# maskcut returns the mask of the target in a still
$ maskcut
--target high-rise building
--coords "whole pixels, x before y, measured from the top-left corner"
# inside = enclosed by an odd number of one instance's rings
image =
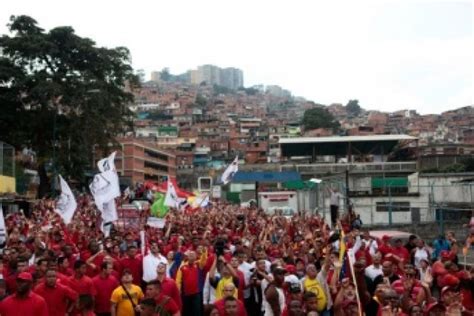
[[[230,68],[221,69],[221,78],[220,85],[228,88],[231,89],[235,90],[243,86],[243,73],[240,69],[229,67]]]
[[[235,68],[231,67],[223,69],[213,65],[202,65],[198,66],[197,70],[189,70],[189,81],[191,84],[198,85],[204,82],[208,85],[217,85],[226,87],[230,89],[235,90],[243,86],[243,74],[242,70]]]
[[[151,81],[156,82],[160,82],[161,80],[161,72],[157,71],[152,71],[151,74]]]

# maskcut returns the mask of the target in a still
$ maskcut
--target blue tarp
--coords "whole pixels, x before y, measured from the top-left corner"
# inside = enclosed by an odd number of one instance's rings
[[[262,183],[280,183],[284,182],[291,181],[301,180],[301,175],[297,172],[246,172],[238,171],[235,175],[232,180],[233,183],[253,183],[257,182]]]

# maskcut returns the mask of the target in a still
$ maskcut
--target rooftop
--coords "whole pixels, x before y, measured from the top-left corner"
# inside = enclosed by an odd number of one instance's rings
[[[354,136],[341,136],[319,137],[302,137],[284,138],[280,138],[279,143],[282,144],[309,143],[324,143],[347,142],[369,142],[392,141],[415,140],[419,138],[411,136],[408,135],[401,134],[397,135],[376,135]]]

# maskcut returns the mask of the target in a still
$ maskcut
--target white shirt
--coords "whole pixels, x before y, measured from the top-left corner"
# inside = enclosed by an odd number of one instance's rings
[[[276,287],[276,288],[279,298],[280,312],[281,310],[282,313],[286,306],[285,301],[285,297],[283,289]],[[264,311],[264,315],[267,316],[274,316],[273,310],[267,300],[266,299],[262,302],[262,306]],[[263,293],[263,297],[265,297],[265,293]]]
[[[267,260],[265,260],[265,269],[267,273],[270,273],[271,262]],[[252,268],[255,268],[256,270],[256,261],[255,261],[251,263]]]
[[[420,249],[417,247],[414,254],[414,261],[415,267],[420,268],[421,264],[420,263],[423,258],[429,262],[429,258],[428,251],[424,248]]]
[[[377,267],[376,267],[372,264],[365,269],[365,275],[371,279],[373,281],[378,275],[382,275],[383,274],[382,269],[382,265],[379,265],[378,269]]]
[[[214,303],[216,300],[216,289],[212,286],[211,285],[209,279],[209,274],[207,274],[206,277],[203,290],[203,304],[214,304]],[[220,277],[220,275],[217,271],[215,275],[216,277]]]
[[[246,286],[250,284],[250,280],[252,273],[250,270],[253,268],[251,264],[247,262],[243,262],[243,263],[239,265],[238,270],[240,270],[244,275],[245,284]],[[245,289],[243,294],[245,299],[250,297],[251,293],[251,291],[250,287]]]
[[[157,267],[159,263],[164,263],[162,264],[168,265],[168,262],[166,258],[160,254],[156,256],[151,253],[149,254],[143,258],[143,281],[148,282],[157,278]]]
[[[344,197],[343,196],[341,193],[337,192],[331,192],[330,199],[330,205],[339,206],[340,204],[340,203],[339,199]]]

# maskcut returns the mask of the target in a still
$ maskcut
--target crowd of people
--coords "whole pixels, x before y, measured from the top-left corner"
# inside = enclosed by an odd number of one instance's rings
[[[107,237],[100,229],[100,216],[89,196],[81,196],[72,222],[66,226],[54,211],[54,200],[41,199],[27,217],[21,211],[5,216],[7,239],[1,255],[0,268],[0,316],[19,315],[23,316],[102,315],[122,316],[137,315],[229,316],[316,315],[352,316],[407,315],[474,315],[474,269],[460,265],[461,248],[452,232],[435,240],[430,246],[413,234],[407,241],[384,236],[380,239],[374,238],[369,231],[353,224],[357,217],[352,211],[335,219],[334,225],[326,223],[320,215],[302,211],[290,218],[268,214],[255,207],[241,207],[215,201],[207,208],[189,213],[173,210],[168,213],[164,228],[115,226]]]

